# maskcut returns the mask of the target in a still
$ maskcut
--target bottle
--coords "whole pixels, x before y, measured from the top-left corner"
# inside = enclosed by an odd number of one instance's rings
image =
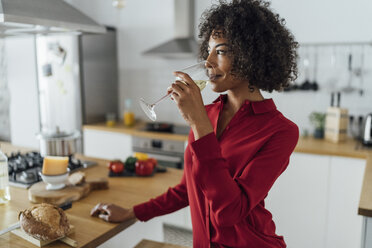
[[[131,107],[132,103],[131,99],[126,99],[125,102],[125,106],[124,110],[123,121],[125,126],[130,127],[134,125],[135,120],[135,116],[133,112],[132,111]]]
[[[0,204],[3,204],[9,201],[10,199],[9,185],[8,166],[8,161],[6,156],[0,151]]]

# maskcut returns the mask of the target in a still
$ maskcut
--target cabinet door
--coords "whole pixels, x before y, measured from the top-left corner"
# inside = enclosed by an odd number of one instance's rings
[[[330,186],[328,212],[326,244],[326,247],[348,248],[353,247],[361,247],[362,229],[363,218],[358,213],[358,209],[366,161],[362,159],[357,159],[338,157],[332,157],[331,162],[331,170],[329,182]]]
[[[293,153],[291,157],[289,166],[283,174],[278,179],[273,186],[266,199],[266,207],[273,215],[273,219],[276,225],[278,235],[283,235],[288,248],[315,248],[325,248],[326,230],[327,210],[328,194],[327,187],[330,170],[330,156],[311,155],[298,153]]]
[[[118,159],[125,160],[128,156],[132,155],[132,139],[130,135],[119,133],[94,130],[88,129],[84,129],[84,155],[94,157],[112,160],[113,159]]]

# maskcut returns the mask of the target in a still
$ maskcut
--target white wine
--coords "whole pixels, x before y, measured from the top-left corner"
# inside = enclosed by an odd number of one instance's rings
[[[0,204],[3,204],[9,201],[10,199],[10,195],[8,183],[9,182],[8,173],[8,167],[7,158],[0,150]]]
[[[196,81],[194,81],[196,85],[197,83],[197,85],[200,89],[201,92],[206,86],[208,82],[209,81],[203,80],[195,80]]]

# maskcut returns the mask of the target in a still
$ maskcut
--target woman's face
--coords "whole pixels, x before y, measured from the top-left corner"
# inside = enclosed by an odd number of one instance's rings
[[[212,34],[209,40],[208,52],[209,54],[207,60],[215,69],[215,75],[211,75],[210,83],[213,91],[218,92],[223,92],[228,90],[232,90],[236,88],[247,87],[247,82],[239,80],[231,74],[232,66],[232,56],[227,39],[224,38],[221,32],[216,31],[212,33]]]

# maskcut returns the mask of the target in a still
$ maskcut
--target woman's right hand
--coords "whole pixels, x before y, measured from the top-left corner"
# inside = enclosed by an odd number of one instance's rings
[[[129,209],[123,208],[114,204],[110,204],[100,203],[93,208],[92,209],[90,213],[91,216],[98,217],[108,222],[123,222],[127,220],[133,219],[137,218],[136,217],[134,213],[133,208]]]

